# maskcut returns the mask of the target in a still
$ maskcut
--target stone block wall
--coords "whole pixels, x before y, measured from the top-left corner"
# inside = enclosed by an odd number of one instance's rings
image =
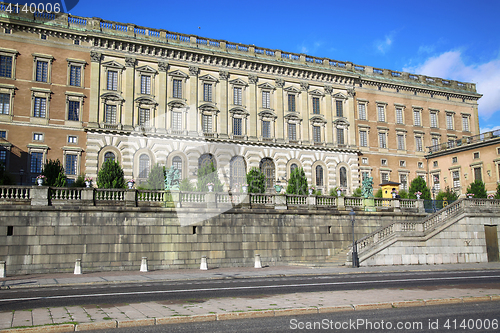
[[[208,267],[253,266],[255,254],[260,254],[264,265],[284,264],[297,261],[320,262],[329,260],[339,253],[344,256],[352,242],[351,222],[347,211],[327,211],[289,210],[282,213],[272,209],[234,209],[207,220],[187,218],[197,214],[202,216],[208,212],[191,209],[179,209],[173,210],[148,207],[42,207],[5,205],[0,213],[0,261],[6,261],[8,275],[56,272],[73,272],[75,259],[81,259],[83,272],[115,270],[139,270],[142,257],[147,257],[149,269],[190,268],[199,267],[202,256],[208,256]],[[381,212],[372,213],[356,212],[355,234],[358,239],[391,222],[400,220],[413,221],[422,219],[424,215],[403,213]],[[191,220],[203,220],[199,223],[189,224]]]

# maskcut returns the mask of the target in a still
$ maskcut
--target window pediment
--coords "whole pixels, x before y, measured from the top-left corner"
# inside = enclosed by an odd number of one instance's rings
[[[154,105],[158,105],[158,104],[153,98],[144,96],[143,96],[136,98],[135,102],[139,104]]]
[[[199,80],[203,81],[214,82],[216,83],[220,81],[219,80],[213,76],[209,74],[205,74],[207,75],[204,75],[200,77],[199,76]]]
[[[325,124],[327,122],[325,118],[321,115],[316,115],[310,118],[310,122],[315,123],[320,123]]]
[[[284,88],[284,90],[290,93],[300,94],[301,91],[295,87],[294,86],[291,86]]]
[[[258,116],[262,118],[271,118],[276,119],[277,117],[276,113],[273,110],[267,109],[266,110],[259,112]]]
[[[262,89],[275,90],[276,88],[272,85],[266,82],[267,83],[263,83],[259,85],[257,86]]]
[[[310,95],[320,96],[324,96],[324,93],[318,89],[316,89],[309,92]]]
[[[125,67],[125,66],[121,64],[114,60],[112,61],[106,62],[101,65],[104,67],[119,69],[124,69]]]
[[[337,94],[333,94],[332,97],[335,99],[343,99],[347,100],[348,98],[347,96],[342,93],[335,93]]]
[[[295,113],[291,113],[287,114],[284,118],[287,120],[292,121],[302,121],[302,118],[300,117]]]
[[[241,79],[239,78],[229,81],[230,84],[240,86],[246,86],[244,87],[248,86],[248,83],[247,83]]]
[[[219,111],[215,105],[216,104],[210,103],[206,103],[199,106],[199,109],[204,112],[214,113],[219,112]]]
[[[177,100],[173,100],[167,103],[168,106],[172,108],[186,108],[188,107],[184,100],[175,99]]]
[[[350,124],[347,120],[343,119],[337,119],[333,121],[333,125],[334,124],[337,126],[342,126],[349,127],[350,125]]]
[[[247,116],[251,115],[250,114],[247,110],[241,107],[236,107],[229,110],[230,113],[235,114]]]
[[[116,93],[112,92],[106,92],[100,96],[103,100],[118,101],[125,101],[123,97],[120,95]]]
[[[183,78],[188,78],[189,76],[183,72],[179,70],[176,70],[169,73],[170,77],[171,76]]]
[[[147,65],[146,65],[144,66],[143,66],[136,68],[137,71],[142,73],[153,74],[155,75],[158,74],[158,71],[151,67]]]

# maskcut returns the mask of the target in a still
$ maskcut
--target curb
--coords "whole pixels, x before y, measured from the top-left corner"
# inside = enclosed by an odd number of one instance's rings
[[[426,306],[493,301],[500,301],[500,295],[492,296],[477,296],[457,298],[434,299],[422,300],[373,303],[327,307],[313,307],[270,310],[239,312],[234,312],[215,314],[184,316],[157,318],[147,318],[131,320],[112,320],[103,322],[99,322],[76,324],[67,324],[8,329],[0,329],[0,333],[57,333],[115,328],[149,326],[171,324],[230,320],[269,317],[290,316],[310,314],[342,312],[349,311],[358,311],[409,307]]]

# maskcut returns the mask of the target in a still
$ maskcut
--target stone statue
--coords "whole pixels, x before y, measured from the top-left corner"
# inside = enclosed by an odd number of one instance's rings
[[[372,198],[373,196],[373,177],[366,177],[362,182],[362,194],[364,198]]]
[[[173,167],[169,167],[171,168],[166,169],[165,174],[166,172],[165,179],[165,190],[169,191],[170,190],[179,190],[180,176],[180,171]]]

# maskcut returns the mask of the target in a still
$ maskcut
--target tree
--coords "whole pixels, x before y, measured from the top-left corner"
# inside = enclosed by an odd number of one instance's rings
[[[485,183],[480,180],[476,180],[472,183],[471,183],[467,189],[467,193],[471,193],[474,194],[474,198],[487,198],[487,193],[485,187]]]
[[[157,164],[151,170],[148,177],[147,184],[147,188],[151,190],[163,190],[165,187],[165,167],[161,166]]]
[[[374,195],[375,198],[381,198],[383,197],[383,193],[382,188],[379,188],[375,194]]]
[[[194,186],[190,181],[190,180],[186,178],[182,180],[179,185],[179,190],[185,192],[194,192],[195,190]]]
[[[427,187],[425,180],[421,177],[417,176],[416,178],[412,180],[410,185],[409,192],[409,198],[412,199],[416,199],[416,195],[413,193],[417,192],[421,192],[422,194],[419,198],[426,200],[431,200],[431,195],[430,191]]]
[[[212,163],[205,165],[198,169],[197,177],[198,175],[197,184],[197,191],[202,192],[208,192],[207,183],[214,183],[214,192],[222,192],[223,188],[223,185],[218,176],[218,173],[213,164],[214,163]]]
[[[77,178],[71,185],[71,187],[86,187],[85,180],[85,176],[81,174]]]
[[[358,189],[357,187],[353,193],[353,197],[360,197],[362,196],[362,192],[361,187],[358,187]]]
[[[408,199],[409,194],[408,193],[406,190],[400,190],[399,193],[400,198],[403,199]]]
[[[439,201],[446,200],[450,202],[457,200],[458,198],[457,194],[448,187],[447,187],[445,192],[441,191],[437,194],[436,199],[437,200]]]
[[[287,194],[302,195],[307,195],[308,193],[308,188],[307,179],[304,172],[303,168],[296,168],[291,172],[290,177],[286,191]]]
[[[60,160],[51,160],[49,159],[44,166],[41,174],[45,176],[45,180],[44,185],[48,186],[61,187],[66,187],[66,178],[62,164]]]
[[[500,199],[500,183],[498,183],[497,186],[496,193],[494,197],[494,199]]]
[[[98,172],[97,185],[100,188],[125,188],[126,184],[125,185],[124,173],[119,163],[111,159],[109,159],[103,163],[101,170]]]
[[[265,176],[260,169],[254,167],[248,172],[246,176],[247,184],[249,185],[248,192],[251,193],[263,193],[265,192],[266,184],[266,180]]]

